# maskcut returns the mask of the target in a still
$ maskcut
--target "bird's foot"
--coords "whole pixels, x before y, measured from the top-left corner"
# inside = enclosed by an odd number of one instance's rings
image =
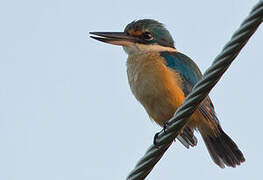
[[[155,134],[154,137],[153,144],[156,146],[158,146],[157,141],[158,135],[161,133],[159,132]],[[167,122],[166,121],[163,125],[163,132],[166,133],[167,126],[170,124]]]
[[[157,148],[158,146],[157,141],[158,135],[161,133],[159,132],[154,135],[153,143]]]

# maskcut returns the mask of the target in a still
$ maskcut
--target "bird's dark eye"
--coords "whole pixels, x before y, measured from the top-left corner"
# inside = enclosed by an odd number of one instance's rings
[[[145,32],[142,34],[142,38],[145,40],[149,41],[153,39],[153,37],[151,33],[149,32]]]

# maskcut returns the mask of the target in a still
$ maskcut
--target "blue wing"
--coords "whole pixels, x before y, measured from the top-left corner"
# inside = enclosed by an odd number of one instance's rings
[[[168,67],[175,70],[179,73],[182,80],[182,89],[186,97],[190,92],[191,92],[194,85],[202,78],[202,74],[195,62],[185,55],[179,52],[161,52],[160,54],[165,60]],[[218,124],[219,122],[216,116],[215,112],[214,107],[209,97],[207,97],[201,104],[199,108],[200,111],[207,120],[213,123],[214,123]],[[192,145],[188,142],[189,138],[183,134],[188,134],[191,132],[190,131],[186,129],[189,132],[185,132],[182,134],[182,138],[186,141],[187,141],[189,145]]]
[[[187,96],[191,91],[194,85],[202,78],[202,74],[199,69],[198,67],[190,58],[183,54],[178,52],[161,52],[160,54],[165,60],[168,67],[173,69],[177,71],[180,75],[183,81],[182,88],[184,92],[185,96]]]
[[[165,60],[168,67],[173,69],[177,71],[182,79],[182,89],[186,97],[190,92],[191,92],[194,85],[202,78],[202,74],[195,62],[187,56],[179,52],[161,52],[160,54]],[[217,117],[216,118],[214,107],[209,97],[207,97],[202,103],[200,107],[200,111],[207,119],[212,121],[216,121],[216,123],[219,123]]]

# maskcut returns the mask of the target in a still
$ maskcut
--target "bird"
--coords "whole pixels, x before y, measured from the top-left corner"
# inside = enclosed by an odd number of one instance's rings
[[[123,32],[90,32],[90,37],[96,40],[106,43],[121,46],[128,55],[127,62],[126,60],[128,80],[131,90],[135,97],[142,105],[152,120],[162,127],[166,125],[167,121],[172,118],[178,107],[182,105],[187,95],[191,92],[193,87],[203,76],[196,63],[186,55],[180,52],[175,48],[174,41],[171,35],[164,25],[158,21],[153,19],[141,19],[133,21],[126,26]],[[245,161],[244,155],[233,140],[224,132],[217,117],[214,106],[209,96],[207,96],[188,120],[186,124],[180,132],[177,138],[186,148],[197,146],[197,139],[193,131],[198,131],[203,139],[210,155],[215,164],[222,168],[226,166],[231,167],[235,167]]]

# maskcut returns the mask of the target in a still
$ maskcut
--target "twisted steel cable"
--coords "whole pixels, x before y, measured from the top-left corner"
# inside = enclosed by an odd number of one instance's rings
[[[260,24],[263,20],[263,0],[260,0],[255,6],[236,32],[233,35],[231,39],[224,47],[222,51],[215,59],[212,64],[207,70],[204,74],[202,79],[194,86],[192,91],[186,98],[183,104],[179,107],[175,113],[174,117],[169,120],[166,129],[159,132],[157,137],[156,142],[159,146],[151,145],[145,154],[139,161],[134,169],[130,173],[127,178],[127,180],[141,180],[145,178],[151,171],[157,162],[158,162],[177,136],[180,131],[184,126],[186,124],[187,120],[193,113],[215,85],[220,79],[223,74],[227,69],[256,30]]]

